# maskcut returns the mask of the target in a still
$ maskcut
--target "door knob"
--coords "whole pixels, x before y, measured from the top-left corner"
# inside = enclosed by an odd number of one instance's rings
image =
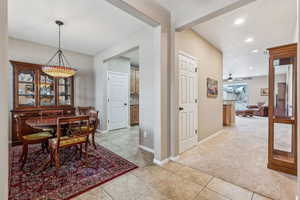
[[[183,107],[179,107],[180,112],[181,111],[185,109]]]
[[[127,106],[127,103],[124,103],[124,106]]]

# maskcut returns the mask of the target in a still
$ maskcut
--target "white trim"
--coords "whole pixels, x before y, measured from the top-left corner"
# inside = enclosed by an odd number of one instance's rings
[[[170,160],[175,162],[176,161],[180,158],[179,154],[178,156],[172,157],[170,157]]]
[[[222,133],[223,133],[223,129],[221,129],[221,130],[213,134],[208,137],[207,137],[202,140],[200,140],[198,144],[201,144],[215,137],[216,137]]]
[[[153,163],[159,166],[162,166],[168,163],[169,162],[169,158],[166,159],[161,161],[154,158],[153,161]]]
[[[143,145],[139,145],[138,147],[143,150],[148,152],[154,154],[154,150]]]

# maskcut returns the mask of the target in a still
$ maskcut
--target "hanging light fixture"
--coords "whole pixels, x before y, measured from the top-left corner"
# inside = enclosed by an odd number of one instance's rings
[[[77,70],[73,68],[69,67],[70,65],[68,61],[62,51],[61,46],[61,26],[65,25],[64,24],[62,21],[58,21],[58,20],[54,22],[58,25],[59,29],[59,46],[57,52],[51,58],[46,65],[42,67],[42,71],[50,76],[54,77],[63,78],[69,77],[75,75],[75,74]],[[57,63],[54,63],[57,57]]]

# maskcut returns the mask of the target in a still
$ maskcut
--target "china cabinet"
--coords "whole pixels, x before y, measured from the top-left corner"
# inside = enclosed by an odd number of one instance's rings
[[[39,131],[33,129],[27,125],[26,125],[25,121],[30,118],[40,117],[39,113],[44,110],[63,110],[64,115],[71,115],[75,113],[74,102],[74,77],[62,78],[55,78],[50,76],[46,74],[42,71],[42,65],[36,64],[13,61],[10,62],[13,68],[13,101],[12,120],[12,141],[13,145],[19,144],[15,128],[15,121],[13,117],[16,114],[20,114],[21,118],[22,129],[25,133],[28,132]]]
[[[288,45],[270,48],[268,49],[269,55],[269,138],[268,161],[268,168],[296,175],[297,173],[297,99],[297,43]]]

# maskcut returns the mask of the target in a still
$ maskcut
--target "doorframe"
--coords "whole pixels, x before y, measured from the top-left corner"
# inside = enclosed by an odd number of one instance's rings
[[[177,150],[174,152],[176,156],[175,156],[172,155],[171,159],[173,160],[177,160],[179,158],[180,154],[180,143],[179,124],[179,113],[180,115],[179,106],[180,106],[179,99],[179,86],[180,77],[179,79],[180,74],[179,61],[179,55],[183,55],[190,58],[195,60],[197,63],[197,77],[198,83],[197,81],[198,93],[197,91],[198,98],[197,105],[198,115],[197,120],[198,118],[198,125],[197,129],[198,131],[197,138],[197,142],[198,144],[199,136],[199,93],[200,95],[199,88],[199,78],[200,64],[200,60],[197,58],[185,52],[180,50],[176,50],[175,55],[175,74],[176,78],[175,82],[176,86],[176,94],[177,92],[176,99],[176,104],[175,102],[176,108],[176,119],[177,123],[176,123],[175,142],[176,140],[174,150]]]
[[[107,130],[110,131],[112,130],[110,126],[109,120],[110,120],[109,108],[110,106],[110,101],[108,101],[108,100],[110,96],[109,77],[110,74],[114,74],[127,76],[128,80],[128,87],[127,110],[127,127],[125,128],[129,128],[130,127],[129,120],[129,114],[130,108],[129,110],[130,105],[129,104],[130,86],[130,77],[128,77],[128,73],[124,72],[116,72],[108,70],[107,73],[107,77],[106,75],[107,81],[107,106],[106,110],[107,114],[107,122],[106,120],[107,126]]]

